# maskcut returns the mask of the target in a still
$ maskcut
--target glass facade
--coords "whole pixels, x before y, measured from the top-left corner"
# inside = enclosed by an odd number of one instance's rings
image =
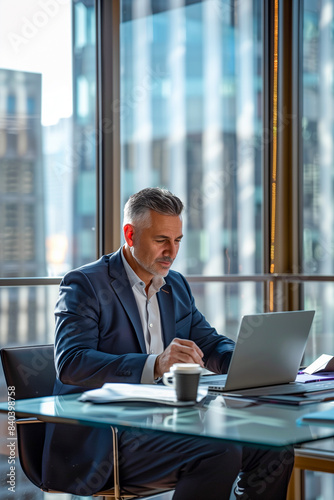
[[[263,305],[263,285],[261,282],[257,283],[221,283],[217,282],[199,283],[190,281],[190,284],[198,309],[205,315],[210,324],[214,326],[218,332],[223,334],[235,340],[237,335],[240,322],[240,308],[242,303],[243,314],[253,314],[255,310],[262,311]],[[254,293],[255,304],[247,299]]]
[[[72,268],[95,259],[96,255],[95,232],[96,207],[95,198],[95,95],[96,91],[94,12],[93,1],[49,3],[33,2],[20,2],[20,20],[16,14],[17,4],[0,0],[0,235],[0,278],[28,278],[60,276]],[[0,287],[0,345],[9,345],[41,342],[39,331],[53,332],[53,308],[41,311],[40,303],[46,300],[44,288]]]
[[[333,0],[323,1],[313,1],[305,0],[303,18],[303,67],[302,81],[303,103],[302,129],[303,171],[303,191],[304,195],[303,218],[303,273],[316,276],[333,275],[334,267],[334,229],[333,206],[334,196],[333,139],[334,135],[333,122],[333,82],[334,48],[333,32],[334,20],[334,4]],[[305,308],[314,308],[317,312],[307,348],[306,362],[310,362],[323,353],[334,353],[334,337],[333,333],[334,315],[333,309],[334,297],[334,282],[315,281],[304,284]]]
[[[180,197],[185,203],[185,234],[177,264],[179,270],[188,275],[253,274],[262,272],[262,228],[261,221],[262,199],[261,151],[262,123],[262,14],[260,2],[248,0],[242,2],[197,1],[186,5],[182,0],[165,3],[166,8],[161,12],[160,2],[122,0],[121,33],[121,100],[122,206],[130,194],[146,186],[164,186]]]
[[[0,201],[0,277],[25,277],[60,276],[70,269],[96,258],[95,230],[96,220],[95,170],[95,101],[96,97],[95,42],[95,9],[93,0],[70,2],[9,1],[1,0],[0,5]]]
[[[184,237],[174,268],[187,275],[203,275],[208,276],[233,274],[250,275],[262,272],[262,157],[261,153],[262,121],[262,14],[261,3],[256,1],[228,2],[210,0],[185,3],[181,0],[162,3],[145,0],[130,1],[122,0],[122,9],[120,43],[121,61],[121,197],[123,206],[129,195],[147,186],[160,186],[168,188],[182,199],[185,205],[184,226]],[[255,283],[237,285],[229,294],[223,284],[210,284],[194,289],[196,298],[214,325],[220,324],[222,333],[228,329],[228,315],[239,319],[241,314],[263,308],[261,301],[257,302]],[[229,311],[224,321],[221,316],[221,311]]]
[[[334,214],[333,209],[334,189],[333,180],[334,176],[333,161],[334,152],[333,147],[333,96],[334,41],[333,37],[334,15],[333,11],[334,7],[333,1],[323,1],[315,2],[306,0],[304,13],[303,64],[303,107],[302,128],[304,167],[304,272],[308,274],[327,275],[333,274],[334,268]]]

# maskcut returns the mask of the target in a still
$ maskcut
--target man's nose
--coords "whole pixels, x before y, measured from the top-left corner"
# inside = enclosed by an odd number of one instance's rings
[[[179,247],[178,245],[171,242],[167,244],[166,247],[163,252],[164,256],[167,256],[173,259],[175,259],[178,252]]]

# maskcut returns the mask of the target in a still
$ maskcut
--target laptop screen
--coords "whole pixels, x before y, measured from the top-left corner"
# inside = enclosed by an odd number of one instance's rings
[[[244,316],[241,321],[235,347],[226,380],[225,390],[234,390],[288,383],[294,381],[301,363],[315,311],[293,311],[289,312],[265,313]]]

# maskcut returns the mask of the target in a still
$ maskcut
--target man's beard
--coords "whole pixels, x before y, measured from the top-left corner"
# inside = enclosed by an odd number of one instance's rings
[[[135,252],[134,247],[130,247],[130,251],[134,259],[145,271],[154,276],[159,276],[166,277],[169,271],[169,268],[160,273],[155,269],[154,264],[156,262],[169,262],[172,266],[173,262],[173,259],[169,257],[159,258],[161,259],[156,259],[152,265],[145,264],[144,262],[135,255]]]

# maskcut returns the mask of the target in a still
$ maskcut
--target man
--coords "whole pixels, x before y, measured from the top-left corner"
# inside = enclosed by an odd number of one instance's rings
[[[234,346],[232,341],[216,332],[197,309],[189,287],[183,276],[170,268],[178,252],[182,237],[182,202],[168,191],[157,188],[147,188],[130,197],[124,209],[124,231],[125,245],[115,253],[68,273],[62,280],[56,311],[55,359],[58,378],[55,385],[54,394],[65,394],[102,386],[104,382],[157,383],[176,361],[198,363],[212,371],[222,373],[227,371]],[[236,492],[237,499],[285,500],[287,487],[293,464],[293,452],[280,453],[237,446],[219,441],[160,434],[138,434],[125,430],[119,437],[119,450],[121,458],[120,483],[129,486],[130,492],[139,492],[146,487],[175,488],[174,500],[228,499],[234,481],[240,472]],[[73,493],[87,495],[112,485],[111,431],[48,424],[43,461],[43,486]]]

